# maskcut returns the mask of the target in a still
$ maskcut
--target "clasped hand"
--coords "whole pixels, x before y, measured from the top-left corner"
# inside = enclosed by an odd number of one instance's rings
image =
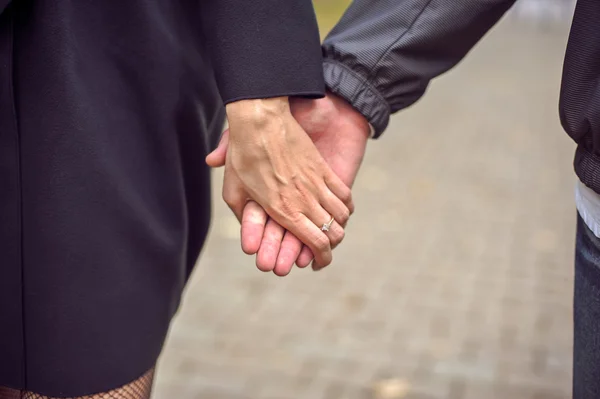
[[[314,258],[313,269],[321,269],[332,262],[332,250],[344,239],[344,228],[354,208],[350,189],[363,157],[369,130],[367,121],[344,101],[330,94],[325,99],[317,100],[292,99],[291,105],[287,98],[238,101],[227,106],[229,129],[225,132],[217,149],[207,156],[206,162],[213,167],[224,166],[223,198],[241,223],[241,239],[243,252],[257,255],[256,264],[261,271],[273,271],[278,275],[287,275],[295,262],[300,267],[307,267]],[[326,232],[321,227],[333,218],[333,222]]]

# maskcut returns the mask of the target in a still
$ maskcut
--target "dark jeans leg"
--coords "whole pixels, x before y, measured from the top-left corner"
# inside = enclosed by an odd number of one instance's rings
[[[600,240],[587,227],[582,219],[578,216],[576,246],[575,269],[574,306],[574,340],[573,399],[595,399],[600,398]]]

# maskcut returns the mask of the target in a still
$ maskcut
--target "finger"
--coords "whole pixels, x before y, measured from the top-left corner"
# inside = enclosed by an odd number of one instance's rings
[[[227,203],[227,204],[230,209],[234,214],[237,220],[241,223],[243,218],[243,203],[239,201],[234,202],[236,203]]]
[[[244,208],[247,202],[250,198],[249,197],[241,186],[238,178],[230,168],[225,168],[222,194],[222,198],[232,211],[240,223],[242,222]]]
[[[225,165],[227,149],[228,149],[229,137],[229,130],[227,129],[223,134],[218,145],[216,149],[206,156],[205,160],[208,165],[209,166],[214,168],[223,166]]]
[[[308,246],[304,245],[303,246],[301,251],[296,261],[296,265],[300,268],[304,268],[308,266],[314,258],[314,256],[312,252]]]
[[[334,216],[332,221],[332,215],[338,214],[347,219],[348,217],[348,210],[342,202],[335,196],[330,196],[331,203],[326,203],[322,206],[318,204],[312,208],[310,212],[307,212],[309,217],[313,222],[328,238],[332,249],[336,246],[340,244],[344,237],[344,230],[336,221]],[[324,231],[323,230],[325,224],[328,224],[328,230]]]
[[[265,226],[267,219],[267,215],[263,208],[259,204],[254,201],[248,201],[245,206],[243,212],[241,224],[241,241],[242,249],[246,254],[251,255],[255,254],[258,252],[264,234]]]
[[[328,237],[330,241],[332,249],[335,249],[343,240],[345,236],[345,232],[343,228],[335,221],[330,225],[329,231],[324,232]]]
[[[241,224],[243,217],[243,212],[246,201],[242,193],[234,190],[226,189],[227,185],[224,184],[223,195],[223,199]]]
[[[302,242],[290,232],[286,231],[282,241],[280,250],[276,262],[274,273],[279,276],[285,276],[289,274],[294,264],[300,253],[303,246]]]
[[[329,211],[337,223],[343,227],[346,226],[350,216],[350,211],[344,203],[326,186],[321,190],[319,200],[323,208]]]
[[[351,215],[354,211],[354,206],[351,189],[332,171],[330,169],[325,176],[325,182],[330,191],[339,199],[345,204]]]
[[[314,261],[311,263],[311,267],[313,271],[319,271],[323,269],[325,267],[320,265]]]
[[[332,256],[331,245],[329,239],[320,228],[315,223],[315,222],[304,215],[300,215],[295,222],[289,226],[288,230],[295,229],[294,234],[304,243],[309,246],[315,257],[319,265],[325,266],[330,264],[332,260]],[[328,218],[327,212],[321,208],[319,220],[320,225],[322,225],[324,219]]]
[[[269,218],[267,222],[257,255],[256,260],[256,264],[259,270],[266,272],[274,270],[284,234],[285,229],[278,224],[275,220]]]

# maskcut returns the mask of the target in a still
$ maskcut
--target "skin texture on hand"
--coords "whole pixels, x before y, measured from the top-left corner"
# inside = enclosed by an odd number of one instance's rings
[[[370,129],[365,118],[341,98],[329,93],[326,98],[318,100],[291,99],[292,114],[314,143],[323,158],[344,184],[351,187],[357,174],[364,155]],[[253,201],[249,201],[243,210],[241,234],[243,250],[249,254],[257,254],[257,267],[263,271],[271,271],[280,276],[288,275],[295,261],[299,267],[306,267],[313,259],[311,248],[306,246],[291,232],[286,230],[274,220],[269,218],[261,206]],[[229,138],[226,131],[218,148],[207,157],[207,163],[214,168],[226,164],[227,149]],[[313,267],[320,268],[320,264],[314,264]]]
[[[350,190],[329,167],[305,132],[292,116],[287,97],[258,100],[244,100],[229,104],[226,108],[229,125],[228,146],[226,152],[223,197],[238,219],[243,222],[244,208],[249,200],[256,202],[277,223],[292,232],[306,244],[315,255],[316,263],[322,267],[332,262],[331,248],[343,240],[343,229],[336,225],[326,235],[319,227],[328,221],[332,216],[342,224],[346,223],[353,208]]]

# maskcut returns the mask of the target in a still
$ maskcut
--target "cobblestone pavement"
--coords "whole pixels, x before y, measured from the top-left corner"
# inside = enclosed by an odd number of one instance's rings
[[[215,184],[215,220],[211,237],[189,287],[159,366],[155,399],[365,399],[372,398],[449,399],[554,399],[570,397],[572,322],[571,318],[572,270],[575,212],[572,196],[574,185],[571,163],[574,146],[558,125],[557,102],[562,62],[568,30],[564,23],[526,24],[510,18],[502,22],[457,69],[435,82],[421,103],[395,117],[384,137],[369,144],[368,154],[354,191],[357,211],[348,228],[346,241],[335,253],[335,265],[319,273],[297,270],[284,279],[256,271],[253,260],[239,250],[238,225],[220,199],[220,184]]]

